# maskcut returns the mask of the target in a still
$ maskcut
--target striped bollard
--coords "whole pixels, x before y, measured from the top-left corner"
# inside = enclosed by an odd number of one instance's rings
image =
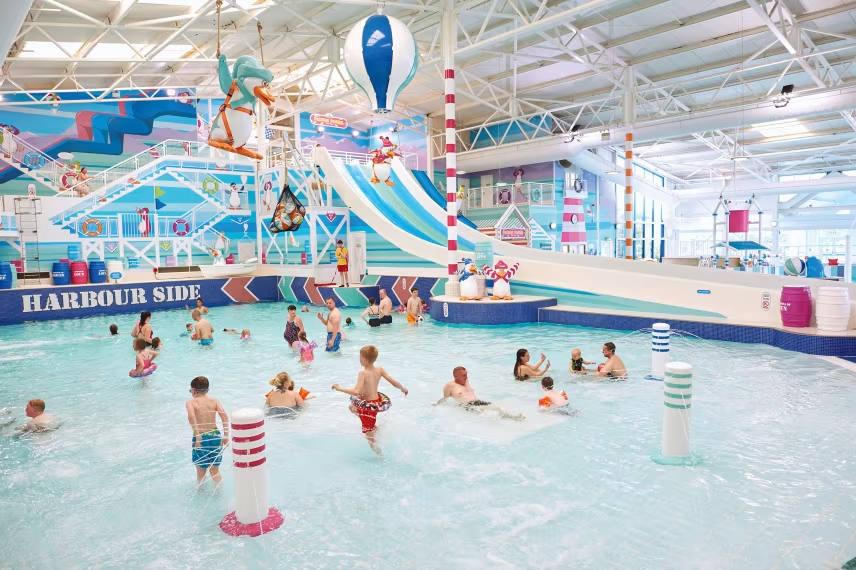
[[[652,327],[652,357],[651,374],[645,377],[649,380],[663,380],[665,372],[665,367],[669,357],[670,343],[670,325],[665,323],[655,323]]]
[[[279,528],[284,522],[283,515],[275,508],[269,506],[267,469],[264,465],[266,461],[264,421],[264,412],[259,409],[242,409],[233,413],[231,419],[232,442],[235,488],[235,511],[227,515],[220,523],[220,528],[226,533],[232,536],[258,536]]]
[[[665,363],[663,421],[662,444],[661,454],[651,457],[654,462],[665,465],[694,465],[700,463],[700,458],[690,452],[690,429],[692,386],[692,366],[686,363],[676,362]]]

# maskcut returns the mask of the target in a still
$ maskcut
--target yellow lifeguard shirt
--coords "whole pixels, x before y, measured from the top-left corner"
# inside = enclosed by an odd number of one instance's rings
[[[346,247],[336,248],[337,265],[346,265],[348,262],[347,258],[348,254],[348,251]]]

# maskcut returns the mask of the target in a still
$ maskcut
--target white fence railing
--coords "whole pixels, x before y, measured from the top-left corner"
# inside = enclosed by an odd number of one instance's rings
[[[553,183],[542,183],[524,182],[519,184],[497,185],[465,189],[466,196],[462,207],[463,211],[484,208],[506,207],[511,204],[537,206],[541,205],[550,206],[555,203],[555,192]]]
[[[356,164],[367,165],[372,163],[373,154],[342,151],[327,149],[331,157],[340,159],[346,164]],[[419,170],[419,165],[418,154],[405,154],[401,153],[399,158],[403,163],[405,167],[411,170]],[[305,145],[302,149],[302,156],[309,157],[315,145]]]
[[[16,215],[12,214],[0,214],[0,231],[17,231],[17,219]]]
[[[70,166],[49,156],[40,149],[34,146],[18,136],[13,134],[9,129],[3,127],[2,132],[3,139],[2,148],[2,154],[7,161],[13,161],[25,165],[30,171],[36,171],[57,189],[62,187],[62,179]]]

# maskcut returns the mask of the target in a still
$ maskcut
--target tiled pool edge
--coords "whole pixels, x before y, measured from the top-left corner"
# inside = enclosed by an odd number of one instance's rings
[[[669,324],[673,330],[683,331],[707,340],[715,340],[753,344],[765,344],[782,349],[822,356],[833,356],[846,359],[856,358],[856,337],[809,335],[756,326],[699,322],[673,318],[614,315],[560,309],[542,308],[539,312],[539,322],[595,328],[632,331],[651,327],[654,322],[663,322]]]

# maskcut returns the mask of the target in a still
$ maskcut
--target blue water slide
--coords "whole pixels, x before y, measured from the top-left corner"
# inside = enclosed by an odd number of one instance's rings
[[[393,200],[385,199],[378,191],[376,186],[368,181],[364,167],[356,165],[345,165],[349,172],[366,196],[391,222],[426,241],[445,247],[446,243],[447,230],[446,226],[425,210],[419,202],[407,191],[396,191],[395,187],[391,188],[383,186],[388,192],[395,192],[394,200],[414,218],[418,220],[418,224],[411,221],[401,212],[396,210]],[[472,251],[474,247],[474,243],[458,238],[459,248]],[[389,178],[400,188],[404,188],[404,183],[392,172]]]
[[[83,111],[77,114],[78,126],[86,131],[91,129],[90,138],[64,138],[41,150],[48,156],[56,159],[60,152],[118,155],[123,153],[125,135],[145,136],[151,134],[154,121],[163,116],[175,116],[196,119],[196,110],[193,105],[172,100],[157,100],[155,101],[134,101],[120,102],[120,114]],[[22,175],[21,171],[10,166],[0,170],[0,184]]]
[[[434,185],[427,174],[422,171],[413,170],[411,173],[429,197],[439,206],[445,210],[446,208],[446,198]],[[458,218],[459,223],[467,226],[473,229],[478,230],[477,226],[465,216],[459,213]]]

